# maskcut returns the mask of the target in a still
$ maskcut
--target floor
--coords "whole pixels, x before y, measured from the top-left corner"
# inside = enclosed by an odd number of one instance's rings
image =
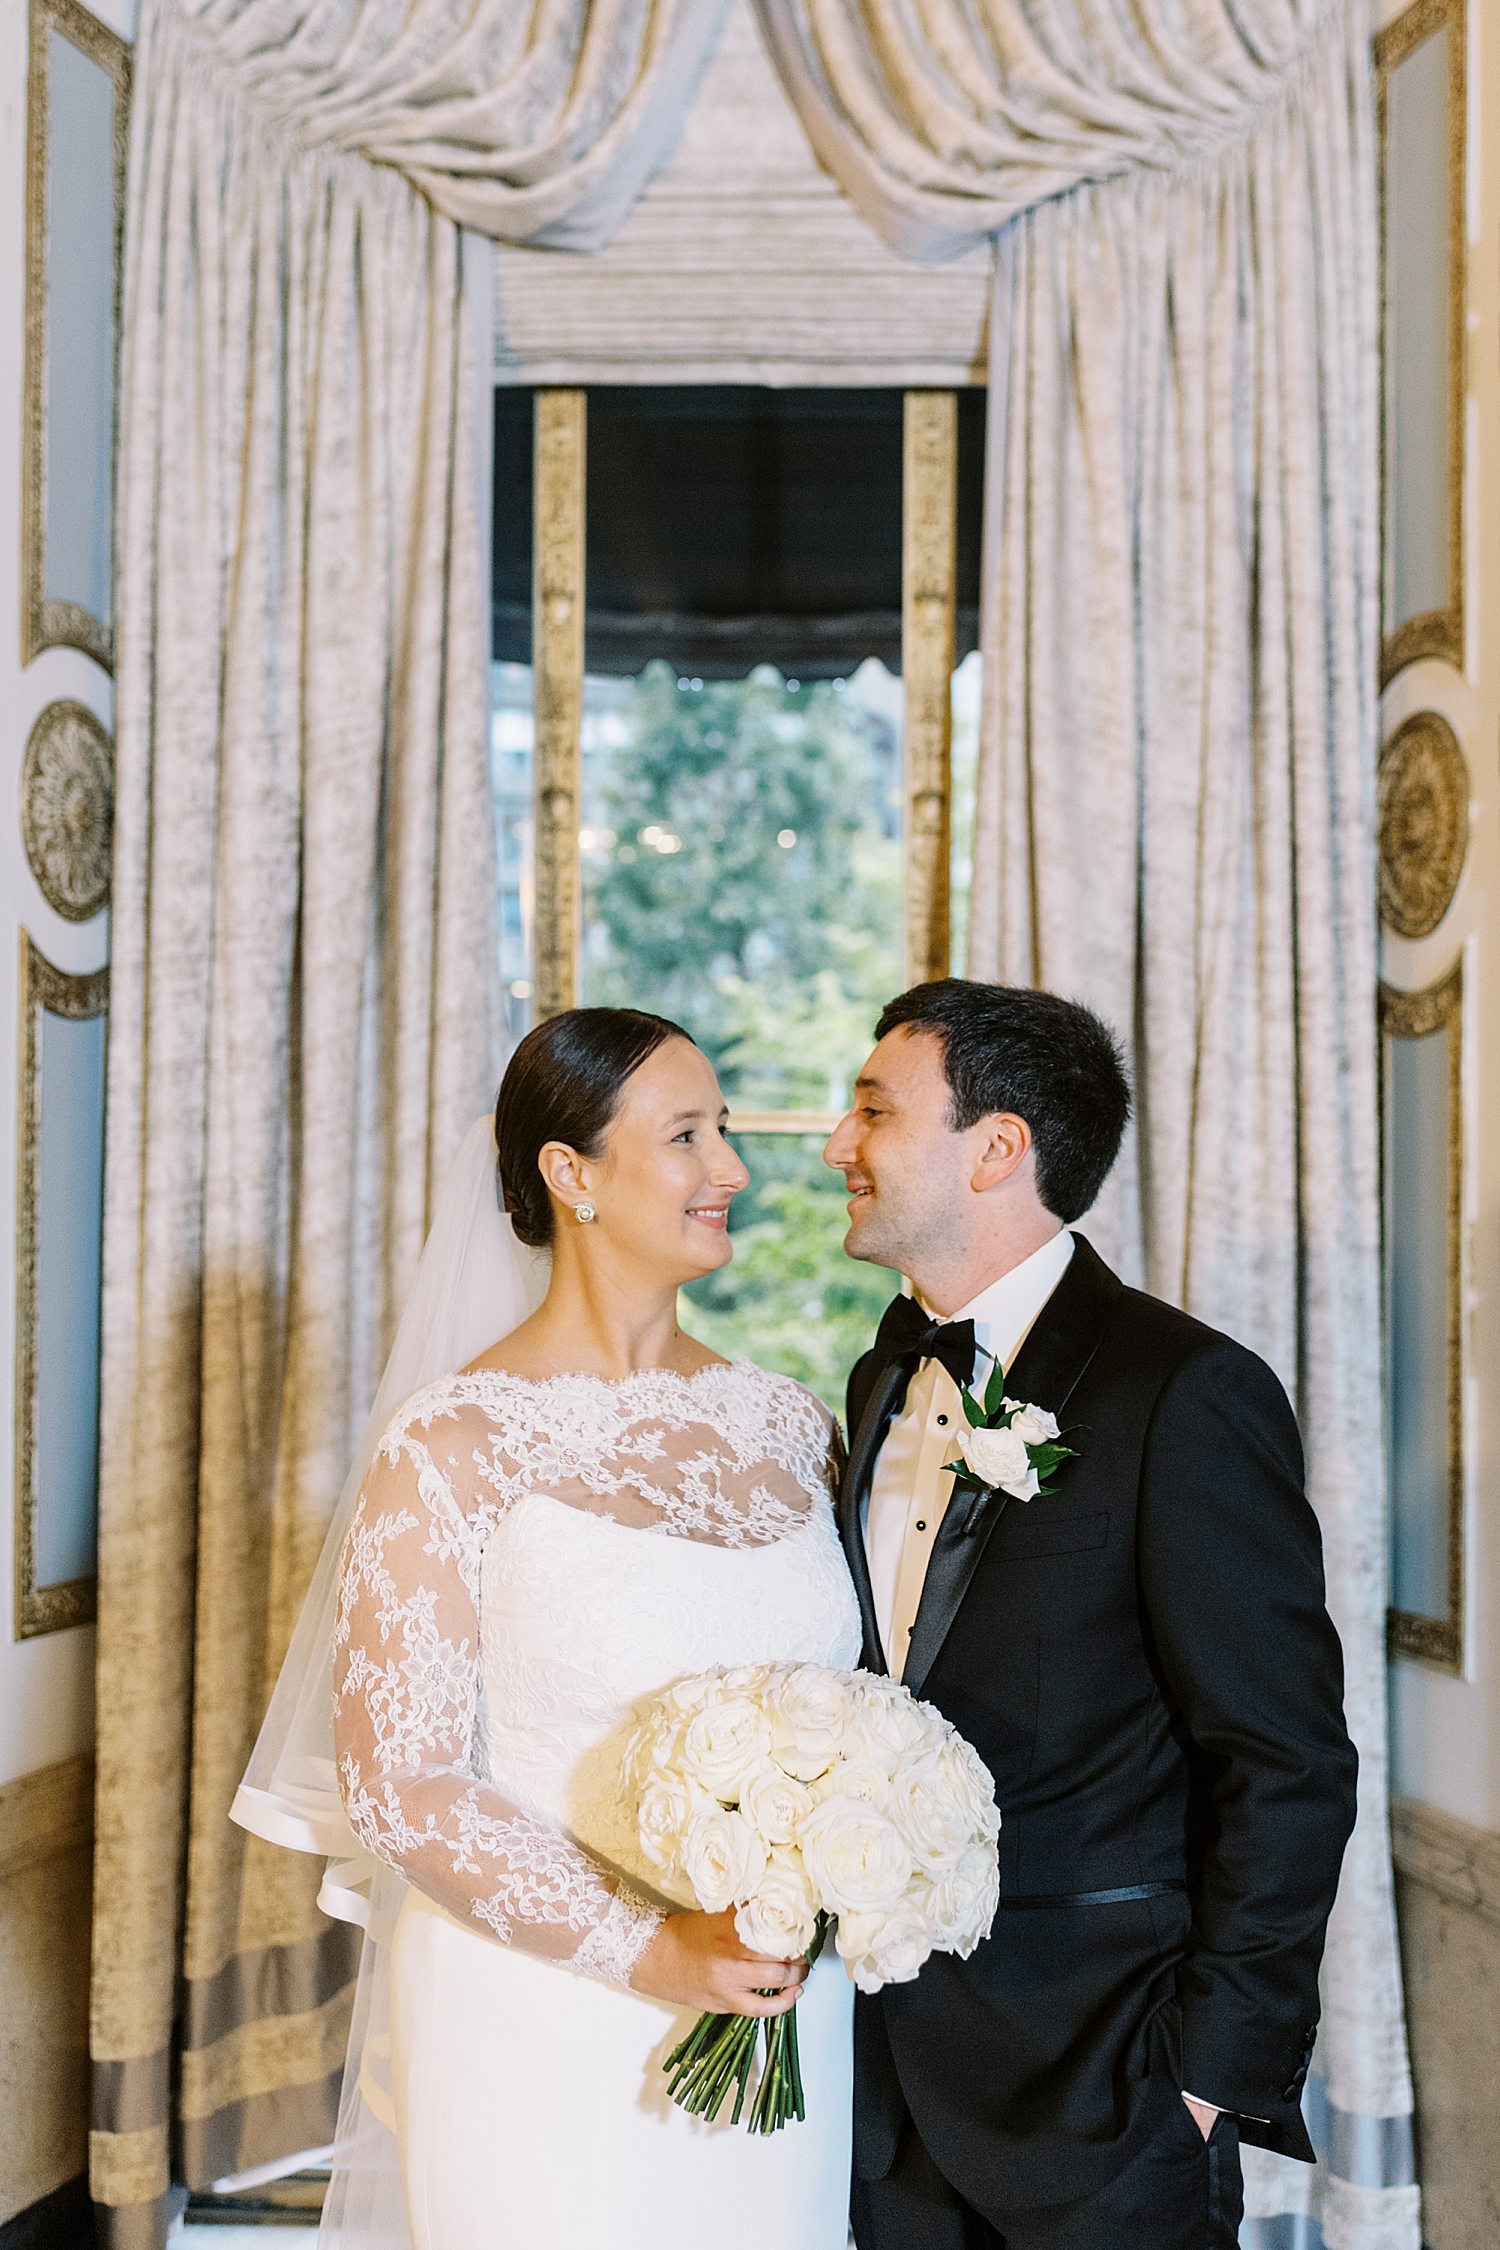
[[[189,2232],[193,2237],[192,2250],[279,2250],[300,2250],[300,2245],[310,2250],[316,2235],[315,2227],[301,2225],[292,2230],[281,2224],[243,2226],[179,2221],[168,2235],[169,2244],[184,2243]]]

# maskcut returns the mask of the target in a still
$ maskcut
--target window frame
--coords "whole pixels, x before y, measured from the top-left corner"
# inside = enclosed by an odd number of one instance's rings
[[[582,730],[586,580],[587,398],[583,388],[539,388],[534,395],[534,504],[532,626],[534,717],[533,814],[534,823],[533,1020],[539,1022],[578,1003],[581,948],[581,870]],[[908,985],[949,974],[951,937],[952,690],[956,624],[958,393],[953,389],[908,389],[903,404],[902,654],[904,697],[902,758],[905,981]],[[820,1111],[737,1112],[731,1126],[742,1133],[830,1133],[839,1119]]]

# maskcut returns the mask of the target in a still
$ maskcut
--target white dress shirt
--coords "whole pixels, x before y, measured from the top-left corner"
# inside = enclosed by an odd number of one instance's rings
[[[892,1676],[902,1677],[933,1544],[951,1496],[952,1479],[943,1473],[943,1464],[954,1456],[954,1440],[964,1420],[958,1387],[940,1361],[924,1361],[911,1380],[902,1411],[893,1420],[877,1460],[868,1501],[864,1531],[874,1605],[882,1644]],[[1074,1236],[1064,1228],[951,1317],[974,1320],[978,1348],[972,1390],[982,1394],[995,1359],[1008,1368],[1066,1269],[1074,1250]]]

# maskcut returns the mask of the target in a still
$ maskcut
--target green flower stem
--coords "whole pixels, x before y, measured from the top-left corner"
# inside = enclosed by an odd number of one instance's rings
[[[671,2100],[693,2113],[715,2121],[732,2087],[735,2094],[731,2123],[741,2122],[761,2028],[761,2020],[737,2015],[704,2013],[665,2061]],[[766,2060],[745,2122],[750,2132],[768,2134],[793,2120],[804,2121],[806,2113],[795,2006],[780,2017],[765,2020]],[[822,1950],[832,1922],[821,1914],[807,1956],[810,1967]]]

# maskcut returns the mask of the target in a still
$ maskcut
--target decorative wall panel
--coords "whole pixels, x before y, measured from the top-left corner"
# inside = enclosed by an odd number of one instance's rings
[[[1390,1647],[1456,1672],[1462,1670],[1464,1591],[1464,1462],[1462,1406],[1462,958],[1442,979],[1417,992],[1380,988],[1379,1011],[1384,1050],[1384,1164],[1386,1277],[1387,1448],[1390,1502]]]
[[[22,662],[51,645],[75,646],[109,669],[113,660],[113,500],[119,312],[130,79],[129,47],[75,0],[32,0],[27,98],[26,283],[22,513]]]
[[[1465,0],[1417,0],[1375,39],[1380,157],[1383,378],[1383,545],[1381,685],[1418,657],[1438,656],[1461,668],[1464,660],[1463,548],[1465,289]]]
[[[71,976],[46,960],[23,929],[20,938],[20,1051],[15,1432],[15,1633],[20,1639],[82,1623],[94,1616],[99,1386],[100,1301],[106,1026],[109,970]]]
[[[48,705],[37,718],[28,740],[21,779],[21,819],[23,839],[32,873],[49,905],[67,921],[87,921],[109,901],[114,801],[112,741],[92,712],[80,702],[65,700]]]

